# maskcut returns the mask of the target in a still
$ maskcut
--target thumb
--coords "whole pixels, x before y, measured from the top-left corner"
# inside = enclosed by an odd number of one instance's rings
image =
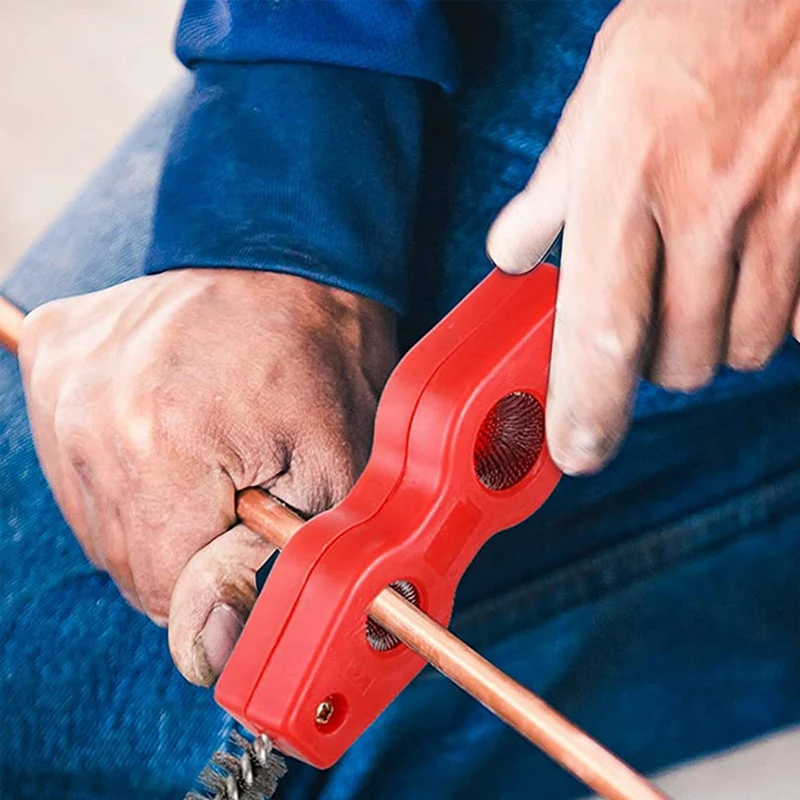
[[[177,668],[189,682],[202,686],[211,686],[220,674],[232,651],[256,598],[255,573],[275,551],[273,547],[243,525],[238,525],[212,541],[196,553],[185,566],[178,579],[171,597],[168,634],[170,651]]]
[[[572,178],[579,152],[579,139],[590,104],[592,75],[588,69],[567,102],[556,130],[549,144],[540,157],[536,168],[526,187],[508,203],[495,220],[487,236],[487,254],[494,264],[505,272],[516,274],[528,272],[545,258],[564,225],[569,202]]]
[[[563,142],[564,138],[559,133],[541,156],[535,171],[525,188],[506,205],[495,220],[487,236],[487,254],[494,264],[505,272],[515,274],[527,272],[543,260],[555,241],[563,225],[567,205],[568,191],[568,149]]]

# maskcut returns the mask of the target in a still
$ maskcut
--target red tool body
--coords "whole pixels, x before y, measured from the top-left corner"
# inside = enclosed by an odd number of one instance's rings
[[[306,523],[287,545],[273,569],[215,690],[218,702],[252,731],[267,734],[280,750],[323,769],[333,764],[426,663],[403,645],[379,651],[367,633],[367,615],[371,602],[388,585],[402,581],[413,586],[419,607],[444,626],[448,623],[458,582],[480,547],[495,533],[519,523],[534,512],[550,494],[561,476],[549,455],[544,437],[544,416],[558,271],[544,264],[523,277],[510,277],[495,270],[404,357],[387,383],[378,409],[372,454],[364,472],[348,496],[334,508]]]

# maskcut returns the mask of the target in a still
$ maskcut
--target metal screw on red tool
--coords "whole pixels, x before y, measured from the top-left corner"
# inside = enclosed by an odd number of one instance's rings
[[[326,699],[320,703],[316,710],[315,720],[318,725],[327,725],[333,717],[335,710],[334,706],[330,699]]]

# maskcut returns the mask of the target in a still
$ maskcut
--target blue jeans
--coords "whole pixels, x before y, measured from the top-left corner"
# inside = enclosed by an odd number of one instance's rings
[[[765,374],[753,377],[724,374],[714,386],[692,399],[643,387],[632,432],[620,456],[600,477],[564,481],[543,509],[525,524],[490,541],[461,584],[453,627],[459,635],[644,772],[745,740],[800,719],[800,355],[789,345]],[[16,363],[0,354],[0,560],[4,595],[0,615],[0,797],[45,800],[103,800],[181,797],[231,725],[208,691],[186,685],[171,664],[164,633],[126,606],[109,579],[88,564],[57,510],[34,456]],[[465,90],[454,111],[455,125],[432,121],[429,188],[423,204],[419,291],[405,330],[409,341],[462,296],[487,268],[480,258],[483,235],[495,211],[524,182],[553,126],[610,2],[543,0],[524,4],[471,4],[454,26],[466,47]],[[322,774],[293,763],[278,796],[293,799],[520,797],[566,800],[586,794],[583,788],[439,675],[424,671],[332,770]],[[16,269],[3,291],[26,309],[58,296],[95,290],[141,274],[163,149],[184,87],[178,87],[132,135]]]

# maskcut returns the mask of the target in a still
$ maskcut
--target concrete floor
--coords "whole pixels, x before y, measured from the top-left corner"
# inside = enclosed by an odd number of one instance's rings
[[[0,0],[0,243],[0,276],[18,258],[156,95],[178,74],[179,69],[170,52],[171,34],[180,4],[179,0],[35,0]],[[678,800],[798,800],[800,796],[800,727],[742,749],[672,771],[659,778],[659,784]]]

